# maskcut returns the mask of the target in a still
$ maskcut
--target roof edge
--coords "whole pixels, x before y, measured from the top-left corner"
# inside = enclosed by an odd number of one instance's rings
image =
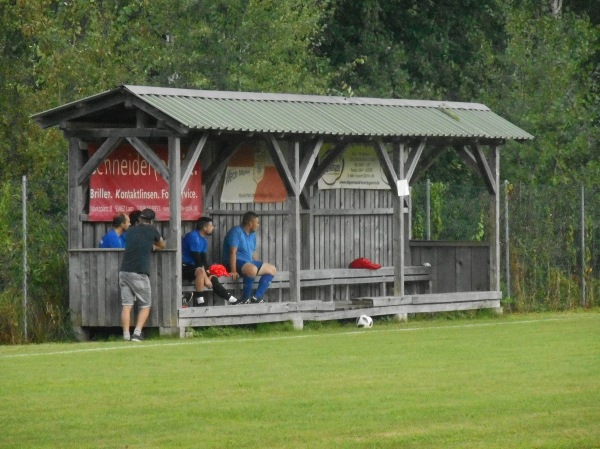
[[[230,99],[256,101],[305,102],[327,104],[368,105],[395,106],[418,107],[448,109],[462,109],[490,111],[487,106],[477,103],[440,101],[422,100],[388,99],[364,97],[323,96],[313,95],[270,93],[202,90],[131,85],[123,85],[122,88],[137,96],[151,95],[219,99]]]

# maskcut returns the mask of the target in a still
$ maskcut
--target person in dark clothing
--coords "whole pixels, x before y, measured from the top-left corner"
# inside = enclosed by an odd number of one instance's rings
[[[140,216],[142,212],[140,210],[136,209],[129,213],[130,225],[133,226],[137,225],[138,224],[139,216]]]
[[[214,227],[211,217],[201,217],[196,224],[196,229],[188,233],[183,237],[182,244],[182,277],[189,281],[194,281],[195,289],[191,298],[185,298],[187,303],[192,298],[194,305],[200,305],[204,303],[203,293],[201,292],[206,288],[210,288],[220,297],[227,300],[232,304],[237,304],[237,299],[221,285],[217,276],[211,273],[209,269],[210,265],[207,260],[208,236],[212,235]]]
[[[153,209],[144,209],[140,215],[137,226],[133,226],[129,229],[123,258],[119,273],[119,286],[121,291],[122,307],[121,320],[124,340],[138,342],[143,340],[142,329],[149,315],[151,306],[151,287],[149,278],[152,249],[162,250],[166,247],[166,243],[156,228],[152,226],[155,215]],[[138,301],[139,311],[133,335],[130,335],[130,329],[131,311],[135,301]]]

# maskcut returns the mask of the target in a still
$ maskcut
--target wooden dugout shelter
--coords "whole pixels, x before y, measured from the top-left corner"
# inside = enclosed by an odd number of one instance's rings
[[[69,243],[69,298],[74,328],[84,336],[90,328],[119,326],[120,308],[117,273],[123,251],[97,249],[98,240],[110,227],[110,223],[89,221],[90,177],[121,143],[129,144],[168,183],[170,219],[156,223],[167,241],[167,251],[155,253],[152,276],[153,306],[148,326],[160,328],[162,333],[182,333],[185,327],[292,320],[297,327],[305,320],[349,319],[364,313],[371,315],[403,315],[409,313],[500,307],[499,182],[499,150],[507,140],[525,141],[534,138],[481,104],[470,103],[193,90],[124,85],[32,116],[43,129],[58,125],[69,143],[68,239]],[[203,214],[213,217],[216,229],[211,241],[211,259],[218,261],[225,231],[238,223],[246,210],[255,210],[262,219],[258,237],[260,258],[277,265],[282,282],[274,282],[267,305],[219,306],[216,300],[208,307],[181,309],[181,235],[193,228],[193,221],[182,221],[181,195],[197,161],[201,161]],[[410,242],[410,196],[399,196],[399,189],[414,183],[443,152],[452,149],[483,179],[490,195],[491,241],[483,245],[471,242]],[[265,145],[288,195],[283,203],[224,204],[219,200],[228,161],[247,143]],[[318,189],[318,181],[352,144],[372,147],[390,190]],[[349,261],[365,256],[387,268],[369,273],[347,271]],[[168,149],[166,164],[153,149],[158,143]],[[320,152],[325,145],[330,149],[324,157]]]

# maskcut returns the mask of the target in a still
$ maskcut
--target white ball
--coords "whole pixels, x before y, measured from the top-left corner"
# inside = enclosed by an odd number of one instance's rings
[[[358,317],[356,321],[356,325],[361,328],[371,328],[373,325],[373,320],[370,316],[364,315],[362,315]]]

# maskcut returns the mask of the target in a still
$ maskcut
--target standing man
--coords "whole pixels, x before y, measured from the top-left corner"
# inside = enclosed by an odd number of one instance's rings
[[[222,259],[234,279],[241,275],[243,278],[243,297],[240,304],[257,303],[261,303],[265,302],[263,298],[264,294],[268,288],[276,272],[276,266],[259,260],[256,251],[256,232],[259,227],[259,220],[258,215],[254,212],[250,211],[245,213],[240,226],[235,226],[229,230],[224,240]],[[259,284],[254,294],[252,295],[253,284],[256,276],[260,276]]]
[[[221,285],[216,275],[210,273],[207,258],[207,253],[208,243],[206,237],[212,235],[214,227],[211,217],[201,217],[196,224],[196,229],[186,234],[182,241],[182,277],[189,281],[194,281],[195,285],[195,291],[192,297],[195,305],[200,305],[204,303],[204,300],[202,291],[206,288],[212,288],[215,293],[220,297],[227,300],[232,304],[236,304],[238,300]]]
[[[125,341],[132,341],[139,342],[143,340],[142,329],[150,313],[151,301],[151,287],[149,278],[152,249],[162,250],[166,247],[166,243],[156,228],[152,226],[155,215],[153,209],[144,209],[140,214],[137,226],[132,227],[127,238],[124,255],[119,274],[119,285],[121,290],[122,306],[121,320],[123,329],[123,337]],[[134,333],[130,336],[130,327],[131,311],[136,299],[138,303],[138,315]]]
[[[114,216],[112,220],[112,229],[105,234],[101,239],[99,243],[99,248],[125,248],[125,233],[130,225],[130,218],[126,214],[122,213]]]

